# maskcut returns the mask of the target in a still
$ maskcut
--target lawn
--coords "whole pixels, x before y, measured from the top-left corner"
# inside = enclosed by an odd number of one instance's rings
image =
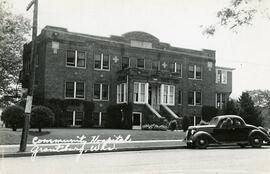
[[[46,139],[76,139],[77,136],[81,136],[84,135],[89,139],[93,136],[100,136],[100,139],[105,139],[111,137],[115,135],[120,135],[124,138],[128,135],[132,136],[131,137],[132,141],[147,140],[172,140],[183,139],[184,137],[184,132],[180,131],[160,131],[138,130],[129,130],[107,129],[71,129],[65,128],[67,129],[44,129],[43,128],[42,133],[38,133],[36,129],[31,129],[29,133],[28,139],[28,143],[31,144],[32,142],[33,137],[38,136],[39,138]],[[0,128],[0,145],[9,144],[20,144],[21,134],[21,129],[20,129],[15,132],[10,129],[4,128]]]

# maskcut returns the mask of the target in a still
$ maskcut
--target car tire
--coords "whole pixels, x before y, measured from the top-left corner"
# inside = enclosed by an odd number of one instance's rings
[[[196,147],[200,149],[206,149],[208,146],[208,142],[209,144],[207,137],[203,136],[200,136],[196,138],[195,143],[195,147]]]
[[[249,142],[252,147],[255,148],[260,148],[262,146],[263,142],[263,140],[261,136],[256,134],[255,135],[251,135],[250,139],[249,137]]]

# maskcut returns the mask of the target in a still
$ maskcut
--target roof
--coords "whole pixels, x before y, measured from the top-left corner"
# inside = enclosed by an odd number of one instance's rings
[[[216,66],[216,69],[227,70],[228,71],[232,71],[236,69],[234,68],[226,67]]]

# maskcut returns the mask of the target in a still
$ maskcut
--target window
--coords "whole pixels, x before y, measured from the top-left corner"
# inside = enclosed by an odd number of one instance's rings
[[[98,70],[110,70],[110,56],[106,54],[100,53],[102,54],[95,54],[94,57],[94,68]]]
[[[225,94],[223,93],[217,93],[216,96],[216,108],[223,109],[225,105]]]
[[[181,74],[182,73],[181,71],[182,67],[181,69],[182,65],[176,62],[173,63],[170,63],[170,72]]]
[[[126,83],[122,83],[122,84],[117,85],[117,103],[123,103],[127,102],[127,85]]]
[[[85,87],[84,82],[66,82],[66,86],[65,91],[66,98],[78,98],[83,99],[84,97],[84,93]]]
[[[182,104],[182,90],[179,90],[178,93],[178,104]]]
[[[93,121],[92,119],[94,126],[103,127],[104,125],[105,120],[106,116],[106,113],[98,112],[94,112],[93,115],[93,119],[92,117]]]
[[[94,99],[97,100],[109,100],[109,85],[105,84],[94,84]]]
[[[161,100],[162,104],[169,105],[173,105],[175,104],[174,100],[175,102],[175,86],[171,85],[166,85],[162,84],[161,87]]]
[[[141,58],[138,58],[137,61],[137,68],[139,68],[144,69],[145,65],[145,60]]]
[[[202,67],[197,65],[189,65],[189,69],[187,70],[189,70],[188,74],[188,78],[193,79],[202,79]]]
[[[122,69],[124,69],[129,68],[130,64],[130,62],[129,57],[122,57]]]
[[[72,67],[86,67],[86,64],[85,63],[86,59],[85,52],[83,52],[75,50],[67,50],[67,54],[66,65]]]
[[[160,69],[160,61],[152,61],[152,70],[154,70],[159,71]]]
[[[84,112],[76,111],[67,111],[67,121],[68,125],[73,126],[80,126],[82,125],[82,121],[84,116]]]
[[[216,83],[227,84],[227,71],[223,70],[216,70]]]
[[[202,96],[201,92],[197,91],[191,91],[193,92],[188,92],[188,104],[191,105],[195,105],[193,106],[198,105],[202,105]]]
[[[147,83],[143,83],[135,82],[134,85],[134,102],[137,103],[145,103],[149,100],[147,98],[148,96],[148,85]]]
[[[152,43],[150,42],[146,42],[134,40],[131,40],[131,46],[134,47],[146,48],[151,49],[152,47]]]

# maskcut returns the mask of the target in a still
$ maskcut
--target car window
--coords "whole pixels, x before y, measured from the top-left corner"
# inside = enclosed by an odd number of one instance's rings
[[[234,118],[233,121],[233,126],[236,127],[240,127],[244,126],[244,125],[243,121],[237,118]]]
[[[209,125],[217,125],[218,123],[218,119],[219,118],[215,117],[211,119],[209,123]]]
[[[221,120],[220,121],[219,127],[222,128],[232,128],[233,126],[233,120],[230,118],[226,118]]]

